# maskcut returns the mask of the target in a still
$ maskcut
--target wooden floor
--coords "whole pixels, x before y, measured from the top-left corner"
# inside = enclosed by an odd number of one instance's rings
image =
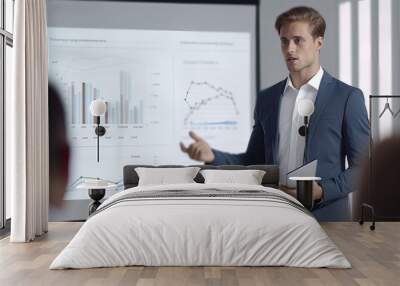
[[[81,270],[48,270],[48,266],[55,257],[59,253],[80,227],[82,223],[50,223],[49,233],[42,238],[27,244],[10,244],[8,237],[0,241],[0,285],[66,285],[70,286],[81,285],[130,285],[143,286],[164,285],[168,286],[191,285],[253,285],[257,286],[266,285],[380,285],[388,286],[393,285],[400,285],[400,223],[392,222],[378,223],[375,232],[370,231],[367,225],[361,226],[356,223],[326,223],[322,224],[324,228],[332,239],[344,253],[352,264],[353,268],[348,270],[328,269],[312,269],[281,267],[136,267],[108,268]]]

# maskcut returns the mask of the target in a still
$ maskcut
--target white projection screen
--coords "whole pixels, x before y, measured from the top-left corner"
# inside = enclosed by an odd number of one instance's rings
[[[47,4],[48,16],[49,80],[56,85],[61,94],[66,114],[68,135],[71,147],[71,157],[69,187],[65,200],[87,199],[87,194],[76,189],[74,184],[80,176],[97,177],[121,183],[123,166],[127,164],[197,164],[180,151],[179,142],[191,143],[188,133],[191,129],[208,141],[213,148],[231,152],[242,152],[246,149],[253,122],[253,111],[257,88],[256,48],[257,16],[257,6],[252,4],[231,4],[238,1],[221,1],[226,3],[191,3],[187,0],[182,3],[119,1],[86,1],[48,0]],[[90,103],[95,99],[103,99],[107,105],[107,112],[101,119],[101,123],[106,129],[106,134],[100,138],[100,159],[97,163],[97,139],[94,122],[89,109]]]

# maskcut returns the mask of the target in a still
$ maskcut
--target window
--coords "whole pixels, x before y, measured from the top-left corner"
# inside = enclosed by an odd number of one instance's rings
[[[10,194],[6,193],[5,182],[5,125],[5,111],[6,99],[11,91],[11,87],[12,57],[13,35],[14,7],[14,0],[0,0],[0,228],[4,228],[6,219],[10,217],[10,206],[9,201]]]
[[[5,0],[5,30],[11,33],[13,33],[14,9],[14,0]]]
[[[12,85],[11,83],[12,79],[13,59],[12,54],[12,46],[6,44],[5,49],[5,78],[4,76],[5,82],[5,98],[7,99],[11,93],[11,89]],[[4,210],[6,220],[10,218],[11,216],[11,197],[10,188],[7,188],[6,184],[4,184],[5,190],[4,189],[5,195],[5,212]],[[4,108],[4,114],[7,109],[6,104],[7,106],[7,102],[6,100],[4,103],[5,110]],[[5,137],[3,141],[5,146],[7,146],[6,142],[6,138]],[[6,167],[4,170],[4,176],[6,177],[5,171],[6,173],[7,169]],[[6,155],[4,155],[4,159],[6,159]],[[5,151],[4,154],[6,154]]]

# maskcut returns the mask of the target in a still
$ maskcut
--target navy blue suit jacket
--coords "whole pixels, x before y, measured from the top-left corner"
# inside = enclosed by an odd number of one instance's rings
[[[364,102],[364,96],[360,89],[350,86],[334,78],[325,71],[316,97],[315,110],[310,119],[309,128],[309,133],[305,149],[304,164],[318,158],[317,176],[322,177],[321,184],[324,194],[323,201],[314,207],[313,213],[317,219],[329,221],[351,220],[348,197],[349,193],[355,190],[357,186],[359,166],[368,149],[369,135],[369,128],[368,117]],[[286,81],[286,79],[259,93],[254,114],[254,125],[246,152],[239,154],[231,154],[213,149],[215,156],[214,165],[227,164],[240,164],[244,165],[257,164],[278,164],[279,131],[278,126],[280,104]],[[347,155],[349,167],[345,169],[345,159]]]

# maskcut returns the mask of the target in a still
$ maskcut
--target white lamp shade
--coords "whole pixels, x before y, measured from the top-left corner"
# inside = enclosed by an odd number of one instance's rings
[[[94,116],[101,116],[105,114],[106,110],[106,103],[102,100],[95,100],[91,102],[90,107],[91,114]]]
[[[307,117],[312,115],[314,111],[314,104],[312,100],[308,99],[301,99],[298,103],[298,113],[302,116]]]

